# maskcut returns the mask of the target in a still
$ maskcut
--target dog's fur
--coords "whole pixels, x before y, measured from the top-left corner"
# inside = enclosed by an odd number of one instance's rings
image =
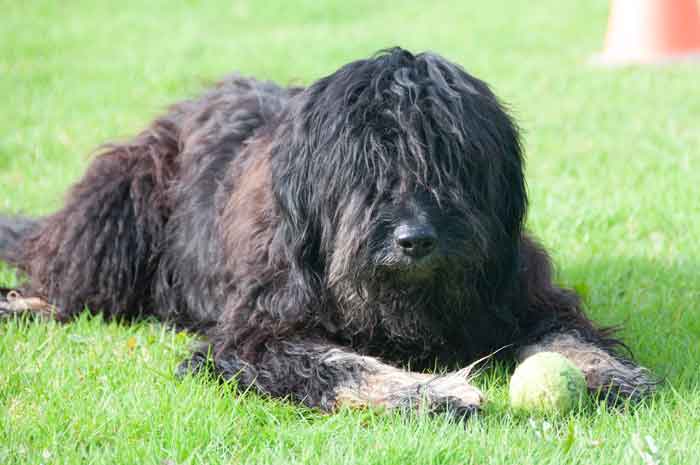
[[[611,398],[640,398],[653,389],[654,381],[646,371],[616,353],[617,340],[585,318],[577,295],[553,284],[548,256],[522,229],[527,203],[520,141],[516,126],[486,84],[440,56],[395,49],[349,64],[306,88],[288,88],[234,75],[198,99],[178,103],[132,141],[105,147],[57,213],[37,220],[0,219],[0,256],[17,266],[27,278],[21,293],[47,301],[58,320],[67,321],[86,307],[112,317],[131,318],[149,314],[197,332],[207,341],[181,368],[196,371],[207,365],[225,378],[236,376],[241,384],[275,396],[289,396],[308,405],[330,410],[342,405],[426,406],[431,411],[449,409],[468,414],[484,400],[459,372],[436,377],[417,372],[432,366],[459,367],[506,345],[503,354],[518,358],[543,350],[561,351],[585,371],[591,391],[604,391]],[[425,257],[414,257],[394,238],[401,227],[434,233],[437,248]],[[22,299],[14,294],[12,308],[22,308]]]

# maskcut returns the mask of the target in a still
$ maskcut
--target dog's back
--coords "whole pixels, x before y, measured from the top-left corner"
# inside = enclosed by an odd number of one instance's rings
[[[112,317],[130,317],[151,314],[191,327],[204,326],[216,316],[209,314],[218,292],[216,257],[215,198],[231,163],[249,138],[284,107],[290,92],[273,84],[232,75],[198,98],[178,103],[132,140],[104,146],[81,180],[73,186],[62,209],[40,221],[23,217],[0,216],[0,259],[19,267],[27,275],[26,290],[51,302],[58,310],[57,319],[67,320],[86,307]]]

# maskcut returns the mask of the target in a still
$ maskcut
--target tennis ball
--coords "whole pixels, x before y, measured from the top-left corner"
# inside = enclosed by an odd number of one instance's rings
[[[568,412],[578,404],[581,397],[586,392],[587,384],[582,371],[578,368],[567,358],[557,353],[551,352],[540,352],[529,357],[517,367],[511,379],[509,392],[511,404],[513,408],[534,413],[552,414]]]

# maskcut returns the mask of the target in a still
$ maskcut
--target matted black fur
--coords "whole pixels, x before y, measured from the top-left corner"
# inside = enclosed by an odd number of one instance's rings
[[[332,410],[347,386],[359,389],[381,369],[367,355],[412,368],[463,365],[506,345],[512,357],[536,347],[568,353],[558,345],[563,335],[581,343],[571,350],[595,347],[599,357],[581,362],[592,390],[608,389],[635,399],[652,390],[653,382],[645,371],[613,352],[618,342],[585,318],[577,295],[552,283],[550,263],[544,251],[522,231],[527,204],[521,147],[517,127],[487,85],[438,55],[393,49],[347,65],[306,88],[287,88],[241,76],[230,77],[197,99],[178,103],[132,141],[104,147],[57,213],[37,220],[0,219],[0,255],[21,269],[26,277],[23,294],[41,297],[57,307],[56,317],[65,322],[86,307],[113,317],[154,316],[200,333],[208,343],[185,367],[198,368],[209,352],[216,371],[276,396],[291,396],[309,405]]]

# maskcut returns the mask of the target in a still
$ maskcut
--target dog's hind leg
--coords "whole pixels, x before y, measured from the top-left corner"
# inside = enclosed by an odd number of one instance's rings
[[[7,288],[0,288],[0,319],[24,315],[46,317],[53,317],[56,309],[50,304],[44,300],[37,297],[25,297],[16,290]]]
[[[0,260],[13,263],[17,260],[16,256],[22,240],[38,227],[38,220],[22,216],[12,216],[0,215]]]
[[[175,124],[164,117],[130,142],[109,146],[92,162],[84,176],[70,191],[65,205],[56,213],[41,219],[39,226],[19,242],[12,261],[28,279],[20,289],[27,298],[42,298],[55,308],[55,318],[66,321],[87,307],[92,311],[102,311],[109,316],[131,317],[152,311],[152,278],[158,263],[159,244],[168,213],[166,186],[173,174],[178,147]]]

